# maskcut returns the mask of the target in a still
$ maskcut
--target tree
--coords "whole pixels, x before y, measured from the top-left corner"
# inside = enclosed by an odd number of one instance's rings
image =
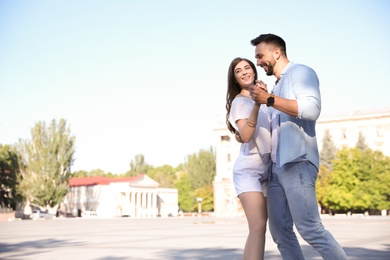
[[[78,170],[80,171],[76,171],[72,173],[71,172],[71,177],[73,178],[86,177],[91,176],[88,174],[90,173],[84,170]]]
[[[18,162],[17,155],[13,148],[8,145],[0,145],[0,207],[6,207],[16,209],[17,202],[20,198],[17,194],[16,188],[17,180]]]
[[[367,150],[368,148],[369,150],[369,146],[366,144],[364,135],[360,132],[359,133],[358,140],[355,147],[363,151]]]
[[[368,149],[364,151],[358,148],[350,148],[339,151],[333,165],[334,170],[331,173],[329,184],[327,188],[327,193],[321,198],[321,204],[332,210],[345,212],[348,211],[355,211],[378,210],[390,208],[390,182],[390,158],[385,156],[381,152]]]
[[[107,174],[103,171],[105,170],[99,169],[94,169],[90,171],[88,175],[89,176],[104,176]]]
[[[358,154],[360,151],[356,149],[355,150],[343,148],[337,155],[333,166],[332,179],[329,184],[328,193],[324,196],[322,200],[322,204],[334,211],[341,211],[345,212],[351,210],[353,206],[353,192],[355,191],[359,181],[357,177],[357,173],[359,170],[358,158],[360,157]]]
[[[157,182],[158,182],[160,187],[171,188],[175,187],[174,186],[174,182],[176,179],[176,171],[172,166],[168,165],[165,165],[154,168],[150,168],[147,175],[151,178]]]
[[[111,172],[105,173],[104,170],[98,169],[94,169],[90,171],[89,172],[84,170],[80,170],[78,171],[72,172],[71,177],[87,177],[100,176],[110,178],[124,177],[120,175],[115,175],[112,173]]]
[[[192,197],[196,200],[197,198],[201,198],[203,199],[201,203],[202,207],[202,212],[209,212],[214,210],[214,205],[213,186],[211,185],[207,186],[205,186],[197,189],[193,192],[192,193]],[[192,209],[195,211],[197,211],[197,207],[196,205],[196,209]]]
[[[70,168],[73,163],[75,137],[71,135],[70,129],[66,124],[66,120],[61,119],[58,123],[53,119],[49,127],[43,122],[38,122],[31,131],[32,141],[20,140],[18,150],[20,174],[18,180],[19,183],[17,187],[18,193],[30,204],[37,207],[44,208],[55,207],[62,201],[68,190],[68,179],[70,176]]]
[[[332,179],[332,175],[330,171],[326,166],[321,164],[319,170],[318,176],[316,184],[316,196],[322,210],[326,210],[327,206],[323,205],[324,196],[325,198],[328,193],[329,183],[331,183]]]
[[[388,209],[390,208],[390,157],[385,156],[382,152],[378,151],[373,151],[368,148],[361,152],[361,156],[360,161],[362,171],[358,177],[361,181],[355,194],[356,200],[360,200],[360,198],[365,198],[367,195],[368,205],[367,209],[377,210]]]
[[[188,212],[193,211],[193,210],[195,206],[195,201],[193,197],[192,198],[191,193],[193,189],[191,185],[190,180],[188,173],[186,173],[182,172],[179,177],[179,178],[174,181],[174,185],[178,190],[178,197],[179,209],[183,211]]]
[[[185,169],[188,173],[191,184],[191,186],[195,189],[211,185],[213,181],[216,174],[216,154],[211,146],[209,150],[201,149],[198,154],[192,154],[187,157],[187,161],[185,165]]]
[[[332,137],[330,134],[329,129],[326,129],[322,141],[322,148],[320,154],[320,159],[321,165],[323,165],[329,170],[333,169],[332,168],[332,161],[335,157],[337,150],[336,146],[333,142]]]
[[[125,174],[128,176],[136,176],[140,174],[147,174],[151,166],[150,166],[146,163],[144,155],[140,154],[139,154],[135,156],[134,160],[135,161],[131,160],[130,165],[130,170]]]

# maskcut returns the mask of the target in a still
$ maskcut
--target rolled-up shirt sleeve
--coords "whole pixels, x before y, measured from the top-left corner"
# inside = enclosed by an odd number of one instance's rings
[[[317,120],[320,114],[321,110],[321,98],[318,78],[314,70],[306,66],[297,66],[293,68],[299,71],[295,71],[295,73],[292,73],[293,77],[293,90],[296,97],[298,108],[298,114],[297,118],[305,120]]]

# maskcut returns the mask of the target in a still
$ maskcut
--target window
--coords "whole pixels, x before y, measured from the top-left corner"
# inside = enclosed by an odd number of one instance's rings
[[[221,136],[221,141],[230,141],[230,137],[228,136]]]
[[[341,137],[342,139],[346,139],[347,138],[346,129],[342,129],[341,132]]]
[[[382,126],[377,126],[376,129],[376,137],[384,137],[384,127]]]

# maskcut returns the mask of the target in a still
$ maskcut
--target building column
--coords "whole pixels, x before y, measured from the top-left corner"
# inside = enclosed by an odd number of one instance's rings
[[[135,217],[135,193],[136,192],[132,191],[130,193],[130,215],[131,217]]]
[[[156,191],[153,191],[152,194],[152,202],[151,200],[152,206],[151,204],[152,210],[152,217],[154,217],[154,219],[157,215],[157,198]]]
[[[146,215],[148,218],[151,217],[151,195],[150,190],[148,193],[147,191],[146,197],[147,195],[147,200],[146,211]]]
[[[142,193],[138,192],[136,194],[136,217],[140,217],[142,209],[141,201],[142,199]]]

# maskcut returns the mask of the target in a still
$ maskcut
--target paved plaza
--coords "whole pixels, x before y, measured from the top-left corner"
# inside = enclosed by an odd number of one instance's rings
[[[139,219],[124,218],[110,219],[83,219],[25,220],[6,222],[0,222],[0,259],[8,260],[25,259],[88,259],[101,260],[105,259],[122,260],[132,260],[161,259],[168,260],[191,259],[208,259],[241,260],[248,229],[245,218],[229,218],[195,217],[173,218]],[[325,227],[330,230],[346,251],[349,259],[380,260],[390,260],[390,217],[372,216],[368,217],[326,216],[322,217]],[[282,259],[268,232],[267,237],[265,259]],[[306,259],[323,259],[306,242],[300,240]]]

